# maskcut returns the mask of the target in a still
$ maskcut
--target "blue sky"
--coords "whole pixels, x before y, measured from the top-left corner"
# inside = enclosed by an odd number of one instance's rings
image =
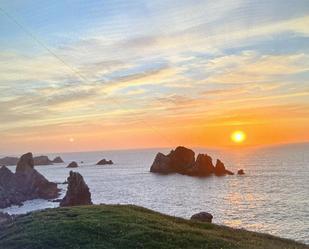
[[[108,1],[10,1],[0,0],[0,131],[6,141],[0,141],[0,150],[15,151],[22,150],[22,146],[16,147],[19,142],[29,145],[29,137],[34,137],[33,149],[39,150],[42,136],[47,136],[51,145],[44,150],[55,150],[54,144],[61,142],[62,147],[67,147],[71,137],[75,137],[75,145],[69,144],[69,150],[84,150],[109,147],[132,147],[129,134],[125,143],[118,145],[122,133],[141,134],[135,146],[140,147],[151,146],[144,141],[151,140],[153,131],[141,129],[143,121],[155,129],[161,129],[163,123],[168,125],[161,133],[166,134],[186,128],[199,127],[206,134],[213,132],[206,127],[229,127],[233,129],[240,125],[250,130],[253,126],[277,122],[266,114],[265,110],[282,119],[282,131],[295,119],[298,126],[291,129],[298,137],[287,141],[309,139],[304,134],[308,123],[309,87],[308,79],[309,61],[309,2],[305,0],[285,1],[280,0],[260,1],[253,0],[213,1],[124,1],[120,0]],[[187,143],[198,146],[209,145],[196,139],[170,134],[171,139],[177,143]],[[118,139],[110,138],[101,143],[95,140],[111,135],[110,126]],[[95,127],[93,133],[86,133],[89,122]],[[154,146],[165,146],[171,143],[156,141]],[[254,110],[252,114],[245,114],[247,106]],[[225,145],[224,139],[217,144]],[[88,146],[91,141],[95,146]]]

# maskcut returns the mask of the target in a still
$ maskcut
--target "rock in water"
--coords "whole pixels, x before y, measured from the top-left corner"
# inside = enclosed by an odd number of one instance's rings
[[[70,174],[68,178],[68,188],[65,196],[60,203],[60,207],[68,206],[87,205],[91,205],[92,203],[91,198],[91,194],[88,187],[83,178],[80,174],[76,172],[70,171]]]
[[[36,166],[39,165],[51,165],[54,163],[46,156],[38,156],[33,158],[35,167]]]
[[[168,156],[170,159],[170,165],[176,172],[181,173],[186,173],[188,169],[192,167],[194,165],[195,161],[195,154],[192,150],[182,146],[178,146],[176,149],[171,151]]]
[[[54,163],[64,163],[64,162],[60,156],[59,156],[53,159],[55,160],[51,161]]]
[[[213,218],[213,217],[210,213],[206,212],[202,212],[195,214],[191,216],[191,220],[195,220],[203,222],[207,222],[211,223]]]
[[[12,165],[16,165],[19,159],[18,157],[3,157],[5,158],[1,158],[0,161],[0,165],[10,166]]]
[[[217,160],[216,165],[214,171],[215,175],[218,176],[223,176],[227,174],[229,175],[233,175],[235,173],[230,172],[232,171],[226,170],[226,169],[223,163],[218,159]]]
[[[113,164],[112,160],[109,160],[104,159],[100,160],[97,164],[98,165],[112,165]]]
[[[243,169],[239,169],[241,170],[238,170],[237,174],[240,175],[244,175],[245,174]]]
[[[180,146],[173,150],[167,155],[160,153],[157,154],[151,167],[149,172],[166,174],[171,173],[178,173],[186,175],[203,177],[208,176],[214,173],[218,176],[225,175],[233,175],[233,173],[225,168],[224,164],[218,159],[215,168],[212,162],[212,158],[206,154],[199,154],[195,161],[195,153],[191,150],[182,146]]]
[[[171,167],[170,163],[171,161],[169,157],[159,152],[156,156],[154,161],[150,169],[150,172],[159,173],[165,174],[173,172],[173,170]]]
[[[212,162],[212,158],[206,154],[199,154],[197,158],[194,166],[191,171],[192,176],[193,175],[202,176],[208,176],[214,173],[214,166]]]
[[[68,168],[77,168],[78,166],[78,164],[74,161],[70,163],[67,167]]]
[[[0,208],[7,207],[13,205],[21,205],[23,201],[30,200],[38,198],[47,199],[52,199],[57,197],[59,193],[59,190],[56,183],[49,182],[47,179],[34,169],[34,163],[32,153],[28,153],[23,155],[17,163],[16,172],[15,174],[11,172],[8,168],[4,167],[0,168]]]

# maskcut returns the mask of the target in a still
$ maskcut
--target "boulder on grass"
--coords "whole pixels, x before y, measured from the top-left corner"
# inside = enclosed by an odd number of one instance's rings
[[[202,222],[207,222],[211,223],[213,218],[213,217],[210,213],[206,212],[202,212],[195,214],[191,216],[191,220],[194,220]]]

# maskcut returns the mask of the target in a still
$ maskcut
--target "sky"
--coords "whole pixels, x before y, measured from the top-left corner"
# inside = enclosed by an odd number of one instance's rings
[[[159,0],[153,1],[131,0],[78,0],[74,1],[64,0],[43,1],[35,0],[0,0],[0,153],[14,154],[28,151],[43,152],[81,151],[138,148],[186,146],[191,147],[229,147],[258,146],[309,141],[309,0],[303,0]],[[240,145],[235,145],[229,135],[236,130],[243,130],[248,138]]]

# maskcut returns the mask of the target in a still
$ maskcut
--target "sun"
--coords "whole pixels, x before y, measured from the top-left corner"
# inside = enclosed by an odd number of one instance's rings
[[[246,137],[246,135],[243,131],[239,130],[238,131],[234,131],[231,135],[231,140],[236,143],[243,143],[241,142],[245,141]]]

